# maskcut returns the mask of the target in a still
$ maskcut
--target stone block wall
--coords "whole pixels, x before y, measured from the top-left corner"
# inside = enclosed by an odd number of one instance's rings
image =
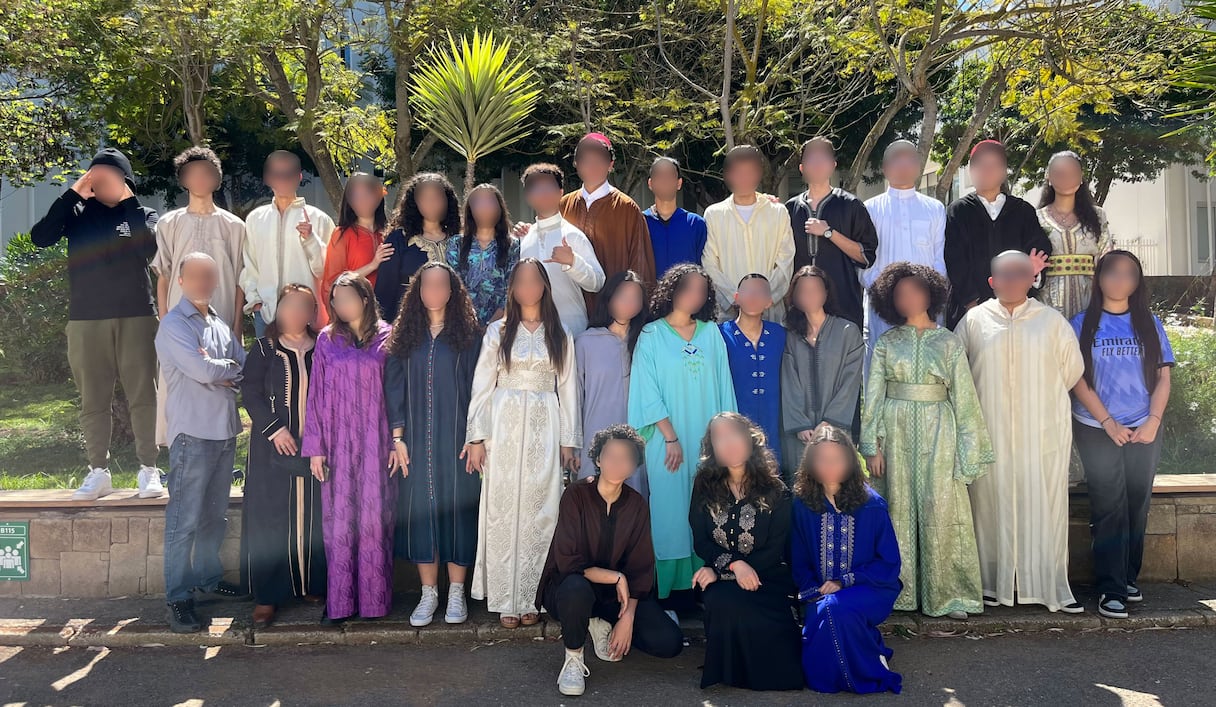
[[[162,505],[129,506],[47,510],[17,509],[0,510],[0,520],[30,520],[30,581],[0,582],[0,596],[55,597],[109,597],[164,594],[163,559],[164,509]],[[230,508],[226,535],[221,553],[226,580],[239,581],[240,505],[234,503]]]
[[[1141,576],[1142,581],[1168,581],[1181,580],[1201,582],[1216,582],[1216,493],[1180,493],[1176,494],[1154,494],[1150,508],[1145,541],[1145,550]],[[1093,575],[1088,498],[1083,494],[1073,494],[1070,504],[1069,572],[1072,582],[1089,583]]]

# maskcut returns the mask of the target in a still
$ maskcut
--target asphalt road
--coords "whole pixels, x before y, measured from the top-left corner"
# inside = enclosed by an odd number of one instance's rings
[[[677,658],[664,661],[633,653],[620,664],[604,664],[589,655],[590,677],[586,696],[562,699],[554,687],[562,650],[556,642],[538,641],[453,646],[340,646],[86,649],[82,648],[0,648],[0,704],[187,705],[490,705],[610,704],[617,705],[802,705],[862,701],[854,696],[825,696],[810,692],[761,694],[721,688],[698,689],[702,646],[693,645]],[[867,697],[864,704],[939,705],[1211,705],[1216,684],[1216,630],[1168,630],[1100,631],[1080,634],[1040,633],[980,638],[888,638],[896,653],[891,666],[904,674],[904,694]]]

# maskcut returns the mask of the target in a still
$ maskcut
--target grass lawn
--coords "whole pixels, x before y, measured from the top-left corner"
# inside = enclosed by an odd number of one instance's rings
[[[39,385],[14,382],[12,378],[0,377],[0,490],[27,489],[74,488],[81,482],[85,473],[83,438],[77,421],[78,395],[71,381]],[[132,445],[111,449],[110,467],[115,488],[135,487],[139,465]],[[236,467],[244,469],[248,443],[248,419],[242,408],[241,413],[245,429],[237,441]],[[164,470],[168,464],[168,452],[162,448],[158,464]]]

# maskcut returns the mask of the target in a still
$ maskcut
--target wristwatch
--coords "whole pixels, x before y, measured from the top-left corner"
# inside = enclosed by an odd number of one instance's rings
[[[823,237],[830,239],[834,236],[834,229],[828,227],[823,234]]]

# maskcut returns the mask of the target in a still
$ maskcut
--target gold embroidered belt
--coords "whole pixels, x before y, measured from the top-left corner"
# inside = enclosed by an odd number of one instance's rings
[[[1092,276],[1094,272],[1095,260],[1094,255],[1084,254],[1053,254],[1050,258],[1046,271],[1048,275],[1081,275]]]
[[[498,387],[506,389],[540,392],[554,392],[556,387],[554,373],[538,371],[512,371],[499,376],[497,383]]]
[[[943,402],[948,400],[948,388],[943,384],[917,384],[888,381],[886,385],[886,397],[890,399],[919,402]]]

